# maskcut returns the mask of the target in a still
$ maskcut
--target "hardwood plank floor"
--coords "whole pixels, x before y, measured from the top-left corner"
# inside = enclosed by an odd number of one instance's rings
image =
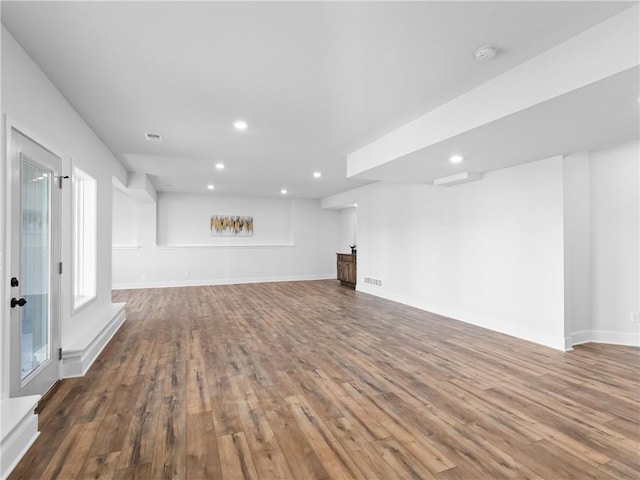
[[[41,435],[9,478],[14,479],[275,479],[480,479],[515,478],[640,479],[640,349],[587,343],[567,354],[347,289],[332,281],[282,283],[116,291],[113,300],[127,303],[127,320],[84,378],[64,380],[39,415]]]

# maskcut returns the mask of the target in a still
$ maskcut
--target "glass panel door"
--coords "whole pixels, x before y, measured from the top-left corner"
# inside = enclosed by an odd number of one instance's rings
[[[35,371],[51,357],[50,340],[50,322],[51,318],[50,297],[51,239],[50,208],[51,176],[49,172],[21,158],[21,216],[22,220],[21,237],[21,296],[27,303],[22,307],[21,324],[21,380],[23,380]]]
[[[11,270],[9,335],[10,363],[10,396],[13,397],[46,393],[60,377],[60,363],[58,353],[60,345],[60,271],[57,266],[60,259],[60,190],[58,186],[61,159],[39,143],[11,126],[9,141],[11,200]]]

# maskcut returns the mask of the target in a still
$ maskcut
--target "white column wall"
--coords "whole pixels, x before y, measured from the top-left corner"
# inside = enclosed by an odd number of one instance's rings
[[[591,273],[590,277],[591,307],[591,339],[606,342],[640,345],[639,324],[631,324],[631,313],[640,311],[640,283],[639,279],[640,247],[639,225],[640,207],[638,199],[640,162],[640,151],[638,142],[634,142],[590,153],[590,241],[591,245],[590,254]]]
[[[564,191],[564,236],[565,296],[565,334],[568,346],[585,338],[589,338],[590,322],[590,307],[591,297],[590,286],[591,278],[590,195],[589,152],[581,152],[564,157],[563,185]]]

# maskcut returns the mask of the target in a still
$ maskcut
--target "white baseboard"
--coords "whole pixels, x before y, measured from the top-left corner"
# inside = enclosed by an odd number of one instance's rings
[[[1,421],[2,430],[0,432],[0,479],[6,479],[39,436],[38,425],[38,417],[34,410],[41,397],[38,395],[33,396],[4,399],[0,401]]]
[[[363,284],[359,284],[356,288],[359,291],[370,294],[439,315],[497,332],[552,348],[558,350],[565,351],[567,350],[564,336],[557,336],[527,327],[504,321],[497,321],[493,318],[488,318],[473,312],[465,311],[442,306],[429,304],[419,299],[413,298],[407,296],[390,293],[379,287]]]
[[[310,281],[319,280],[336,279],[336,273],[332,273],[315,275],[306,275],[275,277],[247,277],[222,279],[182,280],[150,281],[114,283],[112,288],[115,290],[159,288],[223,285],[255,283],[287,282],[294,281]]]
[[[103,329],[97,335],[85,343],[66,346],[62,352],[62,378],[67,378],[80,377],[84,375],[104,348],[115,334],[126,319],[125,303],[113,304],[113,308],[109,313],[110,318]]]
[[[570,335],[572,345],[577,345],[590,342],[597,343],[603,343],[629,346],[640,347],[640,334],[632,332],[621,332],[597,330],[585,330],[583,331],[575,332]]]
[[[573,348],[572,348],[574,344],[571,336],[568,336],[564,338],[564,350],[568,352],[569,351],[573,350]]]

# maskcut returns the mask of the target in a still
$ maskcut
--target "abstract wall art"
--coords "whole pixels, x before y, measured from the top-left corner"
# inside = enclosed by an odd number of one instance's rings
[[[211,236],[253,236],[253,216],[214,215],[212,215],[210,224]]]

